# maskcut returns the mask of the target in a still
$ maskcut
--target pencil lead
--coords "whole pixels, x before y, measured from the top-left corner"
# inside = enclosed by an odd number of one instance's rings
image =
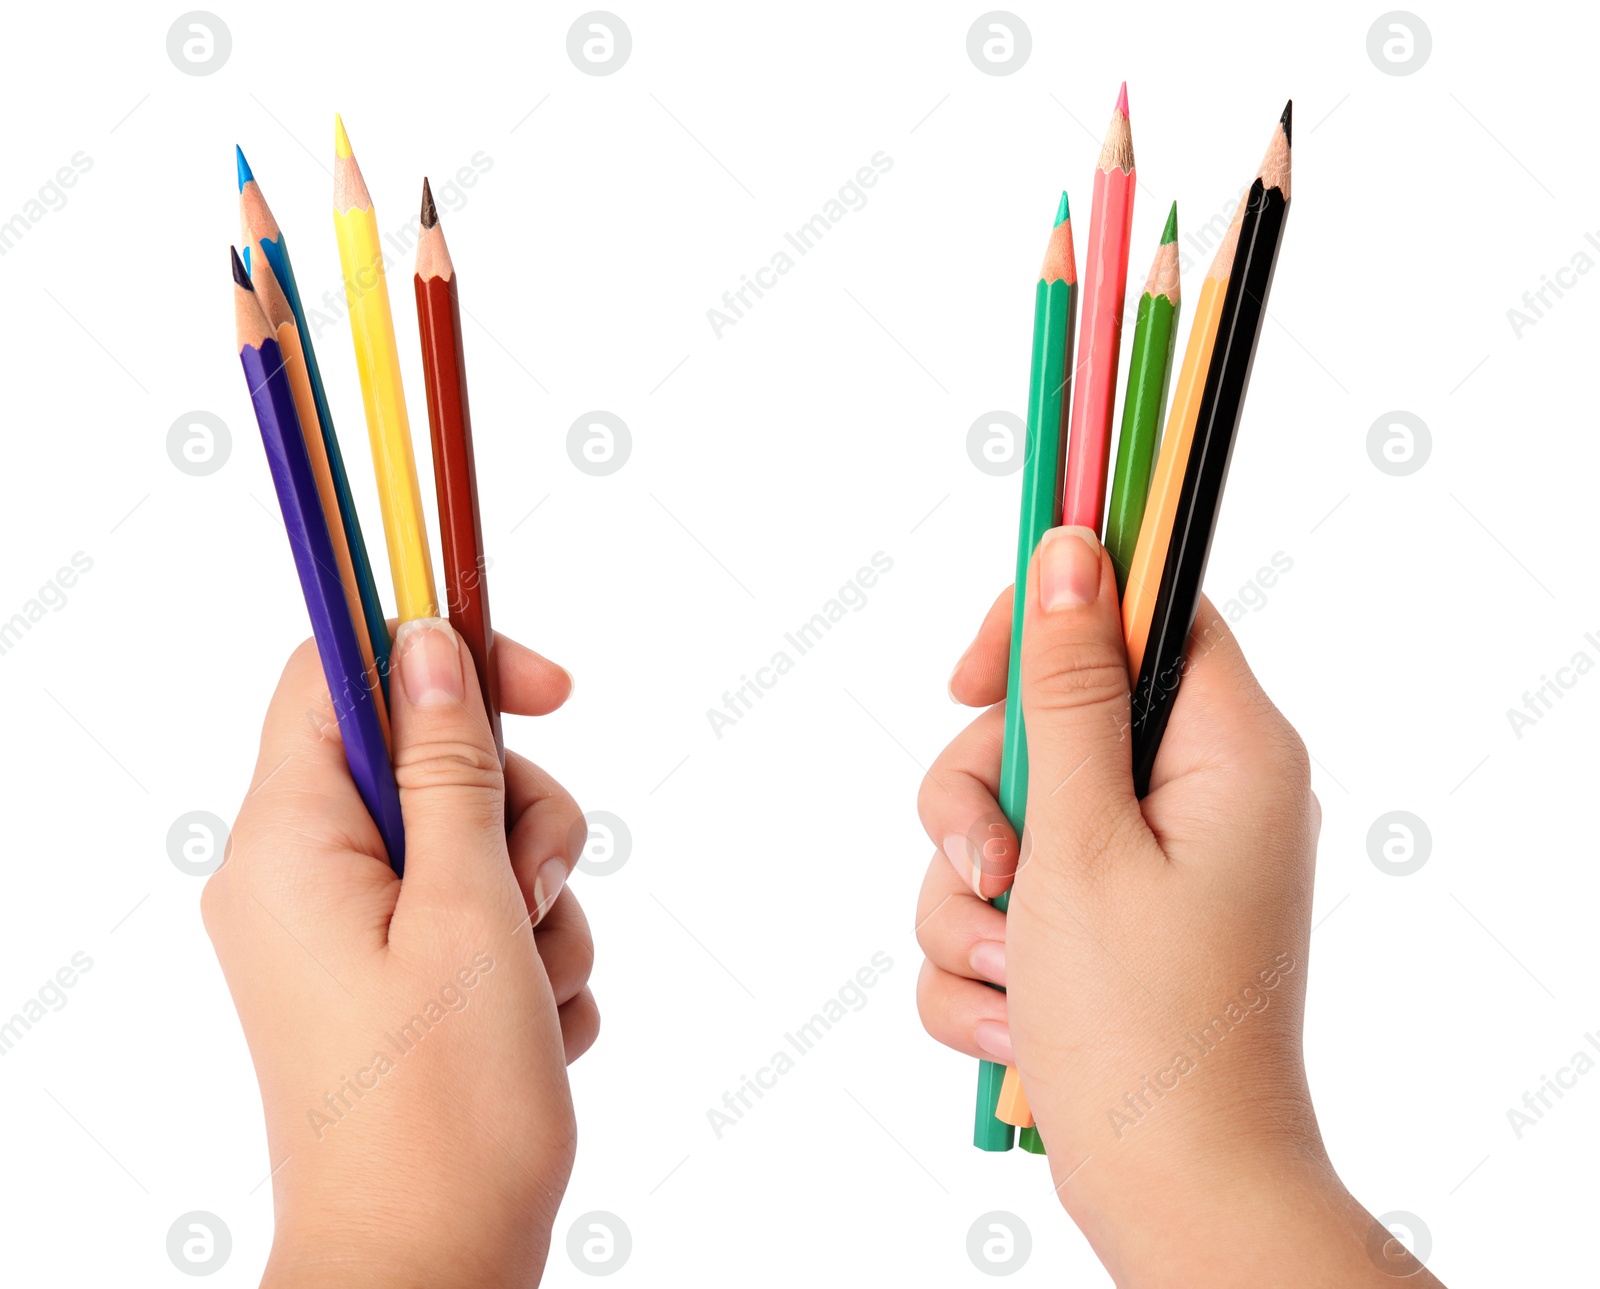
[[[422,228],[426,230],[434,228],[438,223],[438,215],[428,180],[425,176],[423,185],[420,218]]]
[[[1070,218],[1069,200],[1067,192],[1063,189],[1058,205],[1054,226],[1058,226]]]
[[[236,143],[236,166],[238,189],[242,193],[246,185],[253,180],[253,173],[240,147]]]
[[[237,249],[230,245],[231,265],[232,276],[236,286],[253,293],[254,289],[249,276],[246,272]]]
[[[1292,148],[1292,98],[1287,102],[1280,119],[1286,140]]]
[[[340,115],[336,113],[335,123],[336,129],[336,136],[335,141],[337,157],[346,158],[353,156],[348,137]]]
[[[1175,200],[1171,206],[1167,220],[1160,241],[1160,245],[1166,245],[1176,241],[1177,233],[1177,205]]]
[[[1129,113],[1126,81],[1122,82],[1118,100],[1114,109],[1119,112],[1126,118]]]

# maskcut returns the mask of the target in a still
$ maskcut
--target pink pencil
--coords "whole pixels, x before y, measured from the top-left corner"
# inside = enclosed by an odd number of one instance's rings
[[[1083,298],[1077,366],[1069,427],[1062,523],[1102,531],[1136,178],[1125,82],[1112,115],[1095,174],[1087,252],[1079,282]]]

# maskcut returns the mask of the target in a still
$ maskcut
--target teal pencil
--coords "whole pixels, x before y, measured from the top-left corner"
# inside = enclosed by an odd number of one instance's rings
[[[1020,698],[1021,640],[1026,579],[1033,552],[1046,531],[1060,523],[1073,348],[1077,277],[1068,198],[1063,191],[1036,291],[1030,386],[1016,564],[1016,584],[1001,767],[999,804],[1019,837],[1022,833],[1028,786],[1028,755]],[[1014,1140],[1013,1126],[998,1119],[995,1112],[1006,1069],[999,1062],[980,1061],[973,1144],[985,1151],[1011,1150]],[[1008,891],[992,901],[1003,911],[1010,900]],[[1022,1142],[1030,1149],[1037,1133]]]

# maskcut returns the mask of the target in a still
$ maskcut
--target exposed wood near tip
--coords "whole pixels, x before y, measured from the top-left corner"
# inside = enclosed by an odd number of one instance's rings
[[[1218,248],[1212,263],[1206,274],[1207,279],[1224,280],[1229,276],[1236,254],[1241,224],[1248,199],[1246,196],[1239,201],[1229,226]]]
[[[1115,168],[1127,174],[1134,169],[1135,163],[1130,122],[1121,111],[1114,111],[1097,164],[1099,170],[1109,172]]]
[[[241,350],[246,347],[259,348],[273,333],[253,292],[234,284],[234,298],[237,343]]]
[[[432,227],[423,229],[419,237],[415,271],[416,276],[426,281],[435,278],[451,279],[453,275],[453,265],[443,233],[442,226],[437,223]]]
[[[334,171],[334,211],[341,214],[354,210],[371,209],[372,202],[356,159],[352,155],[347,157],[336,157]]]
[[[1176,241],[1160,246],[1151,267],[1144,293],[1151,296],[1164,295],[1175,305],[1179,302],[1180,282],[1178,247]]]
[[[1070,219],[1063,221],[1054,228],[1049,241],[1040,274],[1041,278],[1047,282],[1062,281],[1072,285],[1078,281]]]
[[[1274,129],[1271,141],[1258,173],[1265,191],[1275,187],[1281,190],[1286,201],[1290,200],[1291,149],[1289,139],[1281,127]]]
[[[286,322],[293,324],[294,320],[293,313],[285,294],[272,269],[268,259],[257,241],[252,248],[252,270],[251,279],[258,304],[270,326],[275,329],[280,327]]]

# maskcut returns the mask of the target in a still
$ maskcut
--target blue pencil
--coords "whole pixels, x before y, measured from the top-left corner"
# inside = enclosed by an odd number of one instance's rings
[[[241,150],[236,144],[236,164],[245,247],[242,258],[246,269],[251,271],[249,243],[258,241],[289,303],[299,335],[331,473],[362,607],[383,691],[387,698],[390,643],[387,625],[364,540],[313,345],[284,237]]]
[[[338,575],[336,557],[278,342],[274,337],[237,252],[230,248],[240,355],[321,660],[353,780],[377,827],[396,875],[404,875],[404,832],[398,792],[347,600]]]

